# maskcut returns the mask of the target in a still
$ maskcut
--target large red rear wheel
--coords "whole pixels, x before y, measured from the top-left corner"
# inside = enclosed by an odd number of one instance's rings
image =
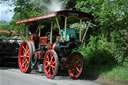
[[[70,77],[75,78],[76,78],[80,77],[83,71],[84,67],[84,61],[83,57],[80,53],[76,52],[75,52],[71,54],[69,61],[68,74],[69,72]]]
[[[21,71],[22,72],[26,73],[30,73],[32,69],[31,68],[31,63],[32,53],[32,49],[31,45],[29,41],[23,41],[20,46],[19,50],[18,61],[19,67]]]
[[[49,78],[54,78],[56,75],[58,71],[59,62],[58,57],[55,51],[51,50],[49,50],[46,54],[44,58],[44,64],[43,62],[44,66],[44,71],[45,75]]]

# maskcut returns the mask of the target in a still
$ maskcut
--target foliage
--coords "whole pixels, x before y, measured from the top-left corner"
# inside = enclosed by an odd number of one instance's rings
[[[76,7],[85,12],[91,13],[94,17],[94,21],[92,22],[97,26],[92,30],[93,29],[88,29],[92,32],[89,32],[89,35],[90,35],[93,37],[89,39],[89,36],[88,38],[89,43],[88,43],[80,49],[83,49],[87,51],[80,50],[84,53],[86,53],[86,56],[90,56],[95,59],[99,59],[94,61],[102,62],[102,59],[105,60],[111,60],[111,55],[115,59],[118,64],[128,66],[128,55],[127,51],[128,51],[127,39],[127,35],[128,31],[127,32],[128,22],[128,14],[127,16],[128,8],[128,1],[124,0],[105,0],[76,0]],[[101,59],[100,55],[104,56],[104,58]],[[97,57],[99,58],[96,58]]]
[[[128,35],[128,30],[127,32],[128,29],[127,28],[125,29],[119,30],[117,34],[117,32],[113,32],[111,33],[112,37],[112,43],[113,41],[112,46],[112,47],[111,51],[113,55],[114,56],[115,56],[116,61],[121,65],[123,65],[128,66],[128,51],[127,53],[128,49],[128,37],[127,39]]]
[[[126,85],[127,85],[128,79],[128,71],[127,73],[128,68],[124,66],[112,65],[105,65],[99,64],[101,65],[94,65],[86,66],[86,68],[87,68],[85,72],[86,72],[85,76],[87,76],[91,78],[92,79],[97,79],[99,76],[99,80],[104,81],[102,82],[108,81],[112,81],[113,80],[117,82],[119,85],[119,82],[127,82],[123,84]]]
[[[114,55],[113,57],[110,49],[111,47],[111,43],[107,42],[107,41],[104,37],[100,38],[102,37],[96,37],[98,36],[94,37],[92,36],[91,35],[89,43],[87,45],[83,45],[79,47],[80,48],[75,50],[75,51],[79,51],[84,57],[86,66],[87,65],[90,64],[94,65],[98,65],[103,64],[101,65],[114,64],[116,63],[114,57]]]
[[[1,20],[3,21],[0,21],[0,30],[9,30],[9,23],[5,21]],[[0,38],[7,37],[9,35],[6,33],[0,33]]]
[[[123,81],[127,81],[128,83],[128,76],[127,78],[128,74],[128,71],[127,73],[128,68],[124,66],[115,66],[111,71],[103,72],[101,75],[101,77],[105,77],[110,79],[110,80]],[[112,67],[110,65],[108,66],[104,66],[103,69],[106,69]]]
[[[6,21],[2,20],[0,22],[0,26],[3,26],[8,25],[10,24]]]

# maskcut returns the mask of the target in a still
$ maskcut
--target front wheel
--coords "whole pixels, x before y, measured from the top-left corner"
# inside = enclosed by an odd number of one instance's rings
[[[72,53],[69,59],[69,61],[68,72],[71,78],[79,78],[83,72],[84,68],[84,61],[83,57],[80,53],[76,52],[75,52],[73,53]]]
[[[20,46],[19,50],[18,61],[19,67],[21,71],[22,72],[26,73],[30,73],[32,69],[31,68],[31,63],[32,53],[32,49],[31,45],[29,41],[23,41]]]
[[[56,75],[58,71],[59,64],[59,60],[57,55],[55,51],[51,50],[49,50],[46,54],[44,58],[44,63],[43,61],[44,67],[44,71],[45,75],[49,78],[54,78]]]

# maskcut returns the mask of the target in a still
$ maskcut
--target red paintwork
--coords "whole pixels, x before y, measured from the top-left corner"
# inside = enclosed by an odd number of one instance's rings
[[[53,49],[52,45],[48,44],[48,37],[40,37],[40,43],[38,44],[42,45],[46,45],[48,50],[53,50]]]
[[[33,41],[34,43],[34,41],[37,37],[37,34],[32,34],[29,38],[29,40]]]
[[[46,45],[46,48],[49,50],[53,50],[53,43],[52,45],[48,44],[48,37],[40,37],[40,40],[39,45]],[[38,51],[37,53],[38,59],[43,59],[45,57],[43,55],[46,53],[43,51]],[[38,37],[36,36],[38,35],[34,34],[30,36],[29,39],[30,40],[35,43],[34,40]],[[55,44],[55,43],[54,42],[54,44]]]
[[[39,52],[41,51],[37,52],[38,59],[41,59],[41,52]]]
[[[11,33],[9,31],[5,30],[0,30],[0,33]]]
[[[37,54],[39,60],[44,58],[44,56],[45,52],[43,51],[38,51]]]
[[[11,31],[4,30],[0,30],[0,33],[12,33],[16,34],[20,34],[23,33],[19,31],[17,32],[13,30]]]
[[[51,13],[39,16],[37,16],[25,19],[21,20],[17,20],[15,23],[15,24],[19,24],[29,22],[35,21],[48,18],[59,16],[70,17],[70,16],[79,18],[83,19],[81,18],[86,18],[90,20],[93,20],[93,16],[92,15],[87,13],[74,10],[60,10],[62,11],[58,11]]]
[[[40,41],[39,44],[43,44],[47,45],[48,43],[48,37],[40,37]]]
[[[37,16],[25,19],[16,21],[16,24],[24,23],[28,22],[35,21],[47,18],[53,17],[57,14],[55,13],[48,13],[50,14],[39,16]]]

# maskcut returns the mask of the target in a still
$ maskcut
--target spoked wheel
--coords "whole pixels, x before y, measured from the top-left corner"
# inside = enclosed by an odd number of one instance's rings
[[[76,52],[72,53],[74,54],[71,54],[69,61],[68,74],[69,72],[70,77],[75,78],[81,77],[79,76],[81,75],[84,68],[84,61],[83,57],[80,53]]]
[[[19,50],[18,61],[19,67],[21,71],[22,72],[26,73],[30,73],[32,69],[31,68],[31,63],[32,53],[32,49],[31,45],[29,41],[23,41],[20,46]]]
[[[58,57],[55,51],[51,50],[47,52],[44,58],[44,71],[45,75],[49,78],[54,78],[56,75],[58,71],[59,62]]]

